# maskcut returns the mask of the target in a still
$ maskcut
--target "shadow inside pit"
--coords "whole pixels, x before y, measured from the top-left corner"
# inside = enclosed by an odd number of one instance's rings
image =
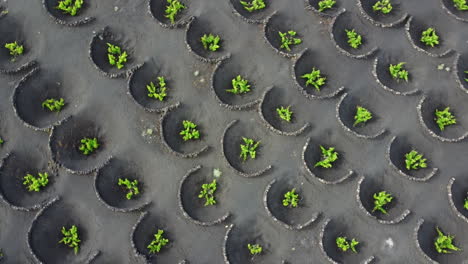
[[[96,7],[94,3],[94,1],[84,1],[82,6],[75,16],[71,16],[71,15],[65,13],[57,8],[59,0],[43,0],[46,10],[54,17],[58,19],[67,23],[72,23],[84,19],[84,17],[89,16],[89,11],[95,9]]]
[[[464,206],[465,200],[468,199],[468,179],[466,178],[458,177],[455,182],[452,186],[452,198],[456,208],[461,214],[468,218],[468,209],[465,209]]]
[[[428,156],[431,152],[426,148],[424,144],[412,144],[410,140],[406,138],[402,137],[397,137],[393,143],[390,150],[390,160],[398,169],[402,171],[406,174],[416,178],[422,178],[428,175],[431,171],[433,167],[430,156]],[[416,170],[410,170],[406,169],[405,155],[412,150],[416,150],[420,155],[421,153],[425,159],[426,157],[427,168],[420,168]]]
[[[468,79],[468,73],[465,73],[465,71],[468,71],[468,52],[461,54],[457,65],[458,73],[458,77],[461,83],[465,90],[468,90],[468,81],[465,80]]]
[[[433,260],[437,260],[438,256],[438,254],[435,248],[434,242],[437,236],[436,225],[436,223],[432,221],[428,221],[426,220],[422,225],[419,230],[417,236],[417,238],[422,250]],[[441,230],[444,234],[448,234],[446,230],[441,229]]]
[[[188,10],[190,8],[189,3],[189,1],[184,0],[180,0],[180,2],[186,7],[180,11],[176,16],[175,19],[175,23],[173,24],[171,22],[168,18],[165,17],[165,13],[166,7],[168,4],[167,0],[149,0],[150,9],[150,13],[151,13],[153,17],[161,23],[166,24],[169,26],[173,25],[178,24],[183,21],[187,19],[189,17]]]
[[[227,55],[227,48],[230,44],[229,36],[223,35],[223,30],[219,28],[220,24],[216,24],[202,17],[195,19],[191,22],[187,32],[187,42],[190,46],[194,53],[202,57],[209,59],[217,59]],[[205,49],[201,40],[202,36],[206,34],[207,35],[212,34],[215,36],[219,36],[220,40],[219,44],[220,48],[216,51],[212,51]]]

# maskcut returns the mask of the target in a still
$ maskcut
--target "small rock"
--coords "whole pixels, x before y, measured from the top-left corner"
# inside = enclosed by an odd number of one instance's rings
[[[444,69],[448,72],[451,70],[449,69],[451,68],[447,67]]]
[[[222,174],[221,170],[217,168],[216,167],[213,171],[213,175],[215,178],[219,178]]]
[[[146,132],[146,134],[151,135],[153,134],[153,129],[147,129]]]
[[[205,81],[204,77],[203,79],[202,77],[200,80],[200,83],[204,83]]]
[[[119,7],[117,6],[116,7],[115,5],[114,10],[116,13],[119,9]]]
[[[199,74],[199,71],[198,70],[193,73],[196,78]]]
[[[387,238],[384,242],[384,248],[388,249],[392,249],[394,245],[394,243],[393,239],[389,237],[390,238]]]
[[[437,67],[438,70],[443,70],[445,66],[445,64],[439,64]]]

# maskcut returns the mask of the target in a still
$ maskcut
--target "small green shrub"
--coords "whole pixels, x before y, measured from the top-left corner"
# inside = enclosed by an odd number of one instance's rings
[[[9,54],[12,56],[11,61],[13,62],[16,60],[17,56],[21,55],[24,53],[24,49],[23,45],[19,45],[16,40],[15,42],[5,44],[5,48],[9,50]]]
[[[284,194],[284,198],[282,202],[283,204],[283,206],[287,207],[287,206],[295,208],[298,206],[299,198],[299,194],[297,194],[295,188],[292,189]]]
[[[436,229],[438,236],[435,241],[434,244],[437,252],[440,253],[445,254],[452,253],[452,251],[460,251],[461,249],[455,246],[453,243],[454,236],[450,235],[445,235],[437,226]]]
[[[84,0],[74,0],[76,1],[70,0],[65,0],[61,1],[58,1],[58,6],[56,6],[57,9],[63,11],[63,13],[73,16],[77,15],[78,12],[82,7],[84,3]]]
[[[262,253],[263,247],[258,244],[250,244],[250,242],[247,246],[249,251],[252,256],[258,255]]]
[[[345,31],[347,35],[348,41],[346,42],[350,45],[349,46],[355,49],[358,49],[362,44],[362,36],[356,32],[355,33],[355,29],[349,30],[345,29]]]
[[[411,150],[409,153],[405,154],[405,159],[406,169],[409,170],[416,170],[421,168],[425,168],[427,167],[426,160],[428,159],[424,158],[423,159],[423,155],[418,153],[416,150]]]
[[[124,50],[123,53],[121,49],[119,46],[110,44],[111,43],[107,43],[108,49],[108,58],[109,64],[113,66],[115,65],[118,69],[122,69],[125,65],[123,64],[128,61],[127,60],[128,54]]]
[[[457,10],[462,11],[468,11],[468,5],[466,0],[452,0]]]
[[[468,210],[468,196],[467,196],[464,201],[464,207],[463,205],[464,209]]]
[[[79,149],[84,155],[88,155],[92,153],[99,148],[100,145],[99,144],[97,138],[89,139],[91,138],[84,138],[80,140],[81,145],[80,143]]]
[[[244,8],[246,10],[249,12],[257,11],[265,8],[266,6],[264,0],[253,0],[249,2],[245,1],[240,1],[241,4]]]
[[[370,111],[363,107],[359,106],[357,106],[356,111],[356,113],[354,117],[355,122],[354,122],[353,126],[357,126],[356,125],[361,123],[365,123],[369,120],[372,119],[372,114]]]
[[[321,12],[326,11],[324,10],[331,9],[336,3],[336,1],[334,0],[320,0],[322,1],[318,2],[319,10],[317,11]]]
[[[391,3],[390,0],[379,0],[381,1],[377,1],[373,6],[373,11],[375,12],[379,11],[384,14],[387,14],[391,12],[393,8]]]
[[[457,123],[456,120],[455,116],[449,111],[450,109],[451,108],[447,107],[445,109],[441,111],[437,109],[436,108],[435,115],[435,119],[438,126],[441,131],[444,131],[445,127],[448,126],[452,125]]]
[[[291,51],[290,45],[297,45],[303,42],[302,41],[300,38],[296,38],[297,32],[292,30],[288,30],[290,31],[284,32],[284,33],[280,31],[278,32],[281,39],[281,44],[280,49],[286,49],[287,51]]]
[[[200,137],[200,133],[198,129],[196,129],[197,127],[197,125],[192,122],[187,120],[183,120],[182,125],[183,123],[183,130],[181,130],[180,134],[185,142],[186,141],[193,139],[199,139]]]
[[[222,40],[220,38],[217,34],[216,36],[210,33],[209,35],[205,34],[201,37],[201,41],[205,50],[216,51],[221,47],[219,42]]]
[[[148,97],[156,99],[160,101],[163,101],[167,95],[166,90],[167,90],[165,78],[161,76],[157,77],[159,83],[157,87],[151,80],[150,84],[146,85],[146,86],[148,93],[147,95]]]
[[[344,252],[347,252],[350,248],[352,252],[357,253],[357,251],[356,247],[359,243],[358,241],[353,238],[354,239],[349,240],[345,237],[340,236],[336,238],[336,244],[339,249]]]
[[[439,38],[434,28],[428,28],[428,29],[422,32],[421,39],[420,39],[422,43],[423,43],[427,46],[429,46],[433,47],[439,44]]]
[[[216,204],[216,200],[215,199],[214,194],[217,189],[217,183],[215,178],[211,183],[208,183],[202,184],[202,188],[198,196],[198,198],[203,199],[205,199],[205,203],[204,206],[214,205]]]
[[[127,190],[126,199],[129,200],[135,195],[137,195],[141,192],[139,192],[138,184],[138,180],[134,179],[136,180],[130,181],[129,179],[125,178],[126,179],[120,178],[118,180],[118,186],[124,186]]]
[[[79,245],[81,241],[79,238],[78,234],[78,230],[76,226],[75,225],[71,225],[73,226],[68,230],[64,227],[62,227],[61,232],[63,236],[63,238],[58,242],[69,246],[69,247],[73,248],[75,254],[77,254],[79,250]]]
[[[465,75],[467,75],[468,73],[468,71],[464,71]],[[465,78],[465,81],[468,82],[468,78]]]
[[[153,254],[159,253],[163,247],[169,243],[169,239],[163,237],[164,230],[158,229],[158,231],[155,235],[154,233],[154,238],[147,247],[148,248],[150,253]]]
[[[165,13],[165,17],[169,19],[171,21],[171,25],[175,23],[175,18],[179,12],[180,12],[187,7],[178,0],[167,0],[168,5],[166,6]]]
[[[4,141],[0,136],[0,147],[4,142]]]
[[[45,173],[38,173],[38,177],[33,176],[32,174],[28,174],[23,177],[23,185],[26,185],[29,192],[33,191],[38,192],[42,189],[40,188],[47,186],[48,182],[49,182],[48,177],[49,176],[47,172],[43,172]]]
[[[377,210],[385,214],[387,214],[387,212],[385,208],[384,210],[384,206],[390,203],[393,199],[392,195],[388,193],[385,191],[380,191],[382,192],[374,193],[373,197],[374,199],[374,207],[372,211],[373,212]]]
[[[334,147],[331,147],[327,149],[322,146],[320,146],[320,147],[322,154],[322,160],[318,161],[314,166],[314,167],[331,168],[333,167],[333,164],[331,164],[337,160],[338,160],[338,153],[336,152]]]
[[[251,159],[255,159],[256,157],[256,150],[258,147],[260,143],[260,141],[256,142],[252,139],[243,137],[243,142],[246,144],[240,144],[241,154],[240,152],[240,156],[245,162],[247,159],[249,155]]]
[[[290,109],[290,106],[286,107],[281,106],[275,109],[277,110],[278,115],[281,119],[287,121],[285,122],[290,122],[292,118],[293,113]]]
[[[61,98],[58,100],[57,100],[53,98],[49,98],[42,102],[42,106],[43,108],[47,108],[52,112],[60,112],[63,107],[64,107],[65,103],[63,98]]]
[[[395,65],[391,64],[390,63],[389,70],[389,71],[393,79],[395,79],[398,81],[401,79],[406,81],[407,82],[408,82],[408,78],[409,72],[403,68],[403,65],[406,64],[405,62],[401,62]]]
[[[317,91],[320,91],[321,86],[325,85],[326,81],[326,77],[321,76],[321,71],[316,69],[315,67],[314,67],[311,72],[303,75],[300,77],[307,80],[305,84],[306,86],[310,85],[314,86]]]
[[[250,85],[248,80],[247,80],[240,76],[242,75],[238,75],[236,78],[232,79],[232,89],[229,89],[225,91],[236,95],[240,94],[244,94],[250,92],[250,89],[251,85]]]

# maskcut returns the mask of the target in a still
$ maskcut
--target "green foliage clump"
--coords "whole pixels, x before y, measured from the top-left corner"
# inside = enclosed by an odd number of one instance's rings
[[[97,138],[91,138],[93,139],[88,138],[84,138],[80,140],[81,145],[80,143],[79,149],[84,155],[88,155],[90,154],[99,148],[99,144]]]
[[[320,87],[326,84],[326,77],[321,76],[321,71],[316,69],[315,67],[314,67],[311,72],[303,75],[300,77],[307,80],[305,84],[306,86],[310,85],[314,86],[317,91],[320,91]]]
[[[256,150],[258,147],[260,143],[260,141],[256,142],[252,139],[243,137],[244,138],[242,138],[245,144],[240,144],[241,154],[240,152],[240,156],[245,162],[247,159],[249,155],[251,159],[255,159],[256,157]]]
[[[286,49],[287,51],[291,51],[290,45],[297,45],[303,42],[302,41],[300,38],[296,38],[297,32],[292,30],[288,30],[290,31],[284,32],[284,33],[280,31],[278,32],[281,39],[281,44],[280,49]]]
[[[468,71],[464,71],[465,74],[468,74]],[[465,78],[465,81],[468,82],[468,78]]]
[[[345,29],[347,35],[348,41],[347,41],[350,46],[355,49],[358,49],[359,47],[362,43],[362,36],[356,32],[355,33],[355,29],[349,30]]]
[[[462,11],[468,11],[468,5],[466,0],[452,0],[457,10]]]
[[[240,1],[241,4],[244,8],[246,10],[249,12],[257,11],[265,8],[266,6],[264,0],[253,0],[249,2],[245,1]]]
[[[161,251],[162,247],[168,244],[169,243],[169,239],[163,237],[164,230],[158,229],[158,231],[155,235],[154,233],[154,238],[147,247],[148,248],[150,253],[153,254],[159,253]]]
[[[421,39],[420,39],[422,43],[423,43],[427,46],[429,46],[434,47],[434,46],[439,44],[439,37],[436,33],[435,29],[433,28],[428,28],[428,29],[422,32]]]
[[[201,41],[205,50],[216,51],[221,47],[219,42],[222,40],[220,38],[217,34],[216,36],[210,33],[209,35],[205,34],[201,37]]]
[[[60,112],[63,107],[64,107],[65,103],[63,98],[61,98],[58,100],[57,100],[53,98],[49,98],[42,102],[42,107],[44,108],[48,108],[50,111],[55,112]]]
[[[163,101],[167,95],[166,90],[167,90],[165,78],[161,76],[157,77],[159,84],[157,87],[151,80],[150,84],[146,85],[147,90],[148,92],[147,96],[151,98],[158,99],[159,101]]]
[[[12,57],[11,61],[13,62],[15,61],[17,56],[21,55],[24,53],[24,49],[23,45],[19,45],[16,40],[15,42],[7,43],[5,44],[5,48],[9,50],[9,53]]]
[[[406,81],[407,83],[408,79],[409,72],[403,68],[403,66],[405,63],[406,62],[401,62],[395,65],[391,64],[390,63],[389,70],[389,71],[393,79],[395,79],[398,81],[401,79]]]
[[[293,113],[290,109],[290,106],[286,107],[281,106],[277,108],[276,109],[276,110],[278,114],[281,119],[286,121],[289,122],[291,121]]]
[[[468,197],[466,197],[464,201],[464,207],[463,205],[464,209],[468,210]]]
[[[74,0],[76,1],[70,0],[64,0],[58,2],[58,6],[56,6],[57,9],[63,11],[63,13],[68,14],[72,16],[75,16],[82,7],[84,3],[84,0]]]
[[[258,255],[262,253],[263,247],[258,244],[250,244],[250,242],[247,246],[249,251],[252,256]]]
[[[4,142],[4,141],[0,136],[0,147]]]
[[[178,13],[182,11],[181,10],[186,8],[186,6],[182,4],[179,0],[167,0],[168,4],[166,7],[165,12],[165,17],[169,19],[173,25],[175,22],[175,18]]]
[[[450,125],[457,124],[455,116],[449,111],[450,109],[451,108],[447,107],[445,109],[441,111],[437,109],[436,108],[435,115],[435,119],[438,126],[441,131],[444,131],[445,127]]]
[[[445,235],[437,226],[436,229],[438,236],[435,241],[434,244],[437,252],[440,253],[445,254],[452,253],[452,251],[457,251],[461,250],[460,248],[456,247],[453,243],[454,236],[450,235]]]
[[[387,214],[387,212],[385,208],[384,210],[384,206],[390,203],[393,199],[392,195],[386,192],[387,191],[382,191],[377,193],[376,192],[373,196],[374,200],[374,207],[372,211],[373,212],[377,210],[385,214]]]
[[[336,3],[336,1],[334,0],[320,0],[322,1],[318,2],[319,10],[317,11],[322,12],[333,7]]]
[[[357,106],[356,110],[356,114],[354,117],[355,122],[354,122],[353,126],[355,126],[360,123],[365,123],[369,120],[372,119],[372,114],[370,111],[363,107],[359,106]]]
[[[217,183],[215,178],[211,183],[208,183],[202,184],[202,188],[198,196],[198,198],[203,199],[205,199],[205,203],[204,206],[214,205],[216,204],[216,200],[215,199],[214,194],[217,189]]]
[[[183,130],[181,130],[180,134],[183,138],[184,141],[187,141],[193,139],[199,139],[200,137],[200,133],[198,129],[196,129],[197,127],[197,125],[192,122],[187,120],[183,120],[182,125],[183,123]]]
[[[111,43],[107,43],[108,47],[108,58],[109,64],[113,66],[115,65],[118,69],[122,69],[125,65],[123,64],[128,61],[127,60],[128,55],[125,50],[123,53],[121,49],[119,46],[110,44]]]
[[[322,160],[318,161],[314,166],[314,167],[331,168],[334,166],[331,164],[337,160],[338,160],[338,153],[336,152],[334,147],[331,147],[327,149],[322,146],[320,146],[320,147],[322,154]]]
[[[47,172],[43,172],[45,173],[38,173],[38,177],[36,177],[29,173],[23,177],[23,185],[27,186],[28,191],[33,191],[38,192],[49,183],[48,176],[49,176]]]
[[[296,208],[298,206],[299,198],[299,194],[297,194],[295,188],[292,189],[284,194],[284,198],[282,202],[284,204],[282,205],[286,207],[288,206]]]
[[[415,170],[421,168],[425,168],[427,167],[426,160],[428,159],[424,158],[423,159],[423,155],[418,153],[416,150],[411,150],[409,153],[405,154],[405,159],[406,169],[409,170]]]
[[[393,8],[392,4],[391,4],[390,0],[378,0],[373,6],[373,11],[375,12],[379,11],[384,14],[387,14],[391,12]]]
[[[138,184],[138,180],[134,179],[136,180],[130,181],[129,179],[125,178],[126,179],[120,178],[118,180],[118,185],[121,186],[125,186],[125,187],[127,190],[126,199],[129,200],[135,195],[137,195],[141,192],[139,192]]]
[[[68,230],[64,227],[62,227],[61,232],[63,236],[63,238],[58,242],[69,246],[69,247],[73,248],[75,254],[77,254],[79,249],[79,245],[81,241],[79,238],[78,234],[78,230],[76,226],[75,225],[71,225],[73,226]]]
[[[232,79],[232,89],[229,89],[225,91],[231,93],[238,95],[239,94],[243,94],[247,93],[251,91],[250,89],[251,85],[250,85],[248,80],[247,80],[240,76],[242,75],[238,75],[236,78]]]
[[[352,252],[357,253],[357,251],[356,247],[359,243],[358,241],[353,238],[354,239],[349,240],[345,237],[340,236],[336,238],[336,244],[338,248],[344,252],[348,251],[350,248]]]

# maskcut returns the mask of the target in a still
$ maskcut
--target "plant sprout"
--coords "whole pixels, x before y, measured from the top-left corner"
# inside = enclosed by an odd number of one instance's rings
[[[300,38],[296,38],[297,32],[292,30],[288,30],[290,31],[284,32],[284,33],[280,31],[278,32],[281,39],[281,44],[280,49],[286,49],[287,51],[291,51],[290,45],[297,45],[303,42],[302,41]]]
[[[239,94],[244,94],[250,92],[250,89],[251,85],[250,85],[248,80],[247,80],[240,76],[242,75],[238,75],[236,78],[232,79],[232,89],[229,89],[225,91],[231,93],[238,95]]]
[[[184,9],[187,7],[178,0],[167,0],[168,5],[166,6],[165,13],[165,17],[169,19],[171,22],[171,24],[174,24],[176,15]]]
[[[79,149],[84,155],[88,155],[92,153],[99,148],[100,145],[99,144],[97,138],[92,138],[94,139],[88,138],[84,138],[80,140],[81,145],[80,143]]]
[[[409,153],[405,154],[405,159],[406,169],[409,170],[416,170],[421,168],[425,168],[427,167],[426,160],[428,159],[424,158],[423,159],[423,155],[419,153],[415,150],[411,150]]]
[[[450,109],[451,108],[447,107],[445,109],[441,111],[437,109],[436,108],[435,115],[435,119],[438,126],[441,131],[444,131],[445,127],[448,126],[452,125],[457,123],[456,120],[455,116],[449,111]]]
[[[358,253],[357,252],[356,246],[360,243],[358,241],[353,238],[352,240],[349,240],[345,237],[340,236],[336,238],[336,244],[338,248],[344,252],[348,251],[350,248],[354,253]]]
[[[182,125],[183,123],[183,129],[179,134],[182,136],[184,141],[187,141],[193,139],[199,139],[200,137],[200,133],[198,129],[196,129],[197,127],[197,125],[192,122],[187,120],[183,120]]]
[[[301,78],[305,79],[307,80],[305,84],[306,86],[310,85],[314,86],[317,91],[320,91],[320,87],[326,84],[326,77],[321,76],[321,71],[316,69],[314,66],[311,72],[312,73],[308,73],[301,76]]]
[[[452,0],[457,10],[462,11],[468,11],[468,5],[466,0]]]
[[[285,122],[290,122],[292,118],[293,113],[290,109],[290,106],[286,107],[281,106],[275,109],[277,110],[278,115],[281,119],[287,121]]]
[[[24,49],[23,45],[19,45],[16,40],[15,42],[7,43],[5,44],[5,48],[9,50],[9,53],[12,57],[11,61],[13,62],[15,61],[17,56],[21,55],[24,53]]]
[[[155,235],[154,233],[154,238],[147,247],[148,248],[150,253],[153,254],[159,253],[161,251],[162,247],[168,244],[169,243],[169,239],[165,238],[163,235],[164,231],[160,229],[158,229],[158,231]]]
[[[336,1],[334,0],[320,0],[322,1],[318,2],[319,10],[317,11],[322,12],[333,7],[336,3]]]
[[[252,256],[258,255],[262,253],[263,247],[258,244],[250,244],[250,242],[247,246],[249,251]]]
[[[395,79],[398,81],[401,79],[406,81],[407,82],[408,82],[408,78],[409,72],[403,68],[403,65],[406,64],[405,62],[401,62],[395,65],[391,64],[390,63],[389,70],[389,71],[393,79]]]
[[[379,0],[381,1],[377,1],[373,6],[373,11],[375,12],[379,11],[384,14],[387,14],[391,12],[393,8],[391,3],[390,0]]]
[[[354,117],[355,122],[354,122],[353,126],[357,126],[356,125],[361,123],[365,123],[373,117],[371,112],[365,108],[360,106],[357,106],[356,110],[356,114]]]
[[[464,201],[464,207],[463,205],[464,209],[468,210],[468,196],[467,196]]]
[[[257,11],[265,8],[266,6],[264,0],[253,0],[249,2],[245,1],[240,1],[241,4],[244,8],[246,10],[249,12]]]
[[[107,48],[108,54],[108,60],[110,65],[114,66],[114,65],[119,69],[123,68],[124,67],[124,63],[128,61],[127,60],[128,54],[124,50],[123,53],[121,49],[119,46],[110,44],[111,43],[107,43],[108,49]]]
[[[422,32],[421,39],[420,39],[422,43],[423,43],[427,46],[429,46],[434,47],[434,46],[439,44],[439,38],[434,28],[428,28],[428,29]]]
[[[77,254],[79,249],[79,245],[81,241],[79,238],[78,234],[78,230],[76,226],[74,225],[73,224],[69,230],[68,230],[64,227],[62,227],[61,232],[63,236],[63,238],[58,242],[69,246],[69,247],[73,248],[75,254]]]
[[[201,41],[205,50],[216,51],[221,47],[219,44],[220,40],[221,40],[219,36],[217,34],[216,36],[210,33],[209,35],[205,34],[201,37]]]
[[[135,195],[137,195],[141,192],[139,192],[138,184],[138,180],[134,179],[136,180],[130,181],[129,179],[125,178],[126,179],[120,178],[118,180],[118,186],[124,186],[127,190],[126,199],[129,200]]]
[[[468,74],[468,71],[464,71],[465,74]],[[465,81],[468,82],[468,78],[465,78]]]
[[[387,214],[387,212],[385,208],[384,210],[384,206],[390,203],[393,199],[392,195],[386,192],[387,191],[382,191],[377,193],[376,192],[373,196],[374,200],[374,207],[372,211],[373,212],[377,210],[385,214]]]
[[[38,177],[36,177],[29,173],[23,177],[23,185],[26,185],[29,192],[33,191],[38,192],[49,183],[48,176],[49,176],[47,172],[43,172],[45,173],[38,173]]]
[[[240,156],[245,162],[247,159],[249,155],[251,159],[255,159],[256,157],[256,150],[258,147],[260,143],[260,141],[256,142],[252,139],[243,137],[243,142],[246,144],[240,144],[241,154],[240,152]]]
[[[4,141],[0,136],[0,147],[4,142]]]
[[[84,0],[74,0],[76,1],[70,0],[65,0],[61,1],[58,1],[58,6],[56,6],[57,9],[63,11],[63,13],[68,14],[72,16],[75,16],[82,7],[84,3]]]
[[[318,161],[314,166],[314,167],[331,168],[334,166],[331,164],[337,160],[338,160],[338,153],[336,152],[334,147],[331,147],[327,149],[322,146],[320,146],[320,147],[322,154],[322,160]]]
[[[452,251],[457,251],[461,250],[460,248],[456,247],[453,243],[454,236],[450,235],[445,235],[437,226],[436,229],[438,236],[435,241],[434,244],[437,252],[440,253],[445,254],[452,253]]]
[[[159,84],[156,86],[151,80],[150,84],[146,85],[146,86],[148,93],[147,95],[148,97],[156,99],[160,101],[163,101],[167,95],[166,90],[167,90],[165,78],[161,76],[160,76],[158,77],[157,77]]]
[[[355,29],[349,30],[345,29],[345,31],[347,35],[348,40],[347,42],[352,48],[357,49],[361,46],[362,42],[362,36],[359,34],[355,32]]]
[[[214,205],[216,204],[216,200],[215,199],[214,194],[217,189],[217,183],[215,178],[211,183],[208,183],[202,184],[202,188],[198,196],[198,198],[203,199],[205,199],[205,203],[204,206]]]
[[[65,105],[64,100],[65,99],[61,98],[58,100],[57,100],[53,98],[49,98],[42,102],[42,107],[45,108],[49,109],[52,112],[60,112],[61,110],[64,106]]]
[[[283,204],[283,206],[287,207],[287,206],[296,208],[298,206],[299,198],[299,194],[297,194],[295,188],[292,189],[284,194],[284,198],[282,202]]]

